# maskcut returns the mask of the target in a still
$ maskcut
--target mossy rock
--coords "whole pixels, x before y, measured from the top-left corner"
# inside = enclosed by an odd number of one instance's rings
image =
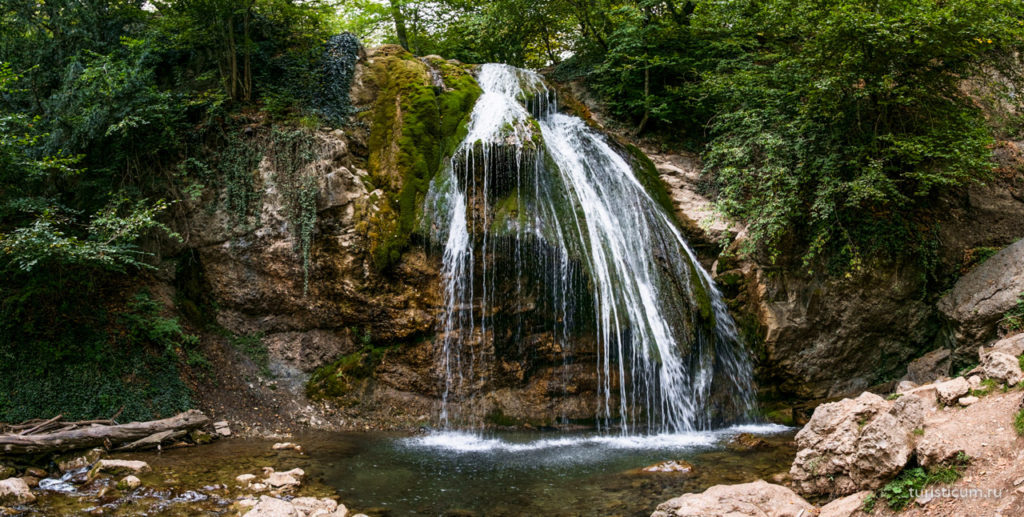
[[[432,60],[430,66],[406,53],[390,53],[376,58],[371,66],[371,80],[375,82],[379,92],[372,109],[368,113],[370,128],[368,165],[372,184],[383,190],[384,196],[378,203],[373,216],[367,221],[365,233],[369,240],[370,252],[374,266],[379,270],[385,270],[397,262],[409,243],[422,209],[422,203],[430,182],[466,134],[469,115],[476,100],[482,92],[474,79],[465,68],[445,61]],[[431,65],[439,72],[444,82],[444,88],[435,88],[430,73]]]
[[[306,386],[307,397],[314,400],[343,397],[351,392],[360,381],[373,377],[375,371],[386,355],[387,349],[369,345],[356,352],[342,356],[332,363],[321,367],[314,372]]]

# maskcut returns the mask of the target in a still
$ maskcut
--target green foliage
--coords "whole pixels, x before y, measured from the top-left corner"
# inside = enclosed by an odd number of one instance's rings
[[[38,280],[17,290],[4,288],[2,304],[3,317],[0,330],[0,420],[17,422],[31,418],[49,418],[59,413],[68,419],[107,418],[123,407],[122,420],[142,420],[170,416],[191,406],[191,393],[181,378],[182,357],[202,369],[196,337],[186,333],[175,319],[160,316],[160,306],[143,292],[132,297],[123,308],[107,306],[96,301],[116,299],[116,295],[99,291],[108,278],[97,278],[64,285],[63,300],[56,303],[52,297],[53,281]]]
[[[877,496],[885,500],[890,508],[895,511],[900,511],[907,507],[924,488],[933,484],[946,484],[954,482],[960,478],[963,470],[971,459],[962,452],[948,465],[937,466],[930,469],[918,467],[903,470],[896,478],[888,483],[877,492]],[[866,513],[871,511],[865,508]]]
[[[269,351],[263,341],[263,333],[241,334],[235,334],[221,327],[217,329],[221,335],[227,338],[232,347],[251,359],[259,369],[260,373],[265,377],[270,377],[272,373],[269,368]]]
[[[274,173],[273,180],[279,189],[284,202],[285,214],[290,223],[295,239],[295,247],[302,260],[304,275],[304,292],[308,292],[312,244],[317,218],[316,199],[319,192],[319,186],[315,177],[305,171],[306,167],[316,156],[316,139],[310,132],[300,129],[290,131],[275,127],[270,135],[269,155],[271,159]]]
[[[358,58],[360,45],[357,37],[349,32],[341,35],[334,36],[325,44],[321,63],[320,91],[316,99],[320,112],[329,120],[339,124],[345,122],[353,109],[350,102],[349,94],[355,70],[355,64]]]
[[[873,493],[864,498],[862,505],[862,510],[866,513],[872,513],[876,503],[877,503],[877,496]]]
[[[981,397],[987,395],[993,391],[1000,386],[1000,383],[994,379],[988,379],[981,380],[981,388],[973,390],[971,390],[970,395],[977,397]]]
[[[750,222],[750,239],[774,257],[786,251],[787,239],[797,238],[806,266],[822,257],[834,259],[842,269],[860,267],[868,257],[928,257],[932,226],[922,211],[941,190],[986,178],[991,174],[990,147],[993,140],[980,111],[961,87],[965,80],[986,75],[988,67],[1001,67],[1000,56],[1012,54],[1021,42],[1020,5],[1012,2],[982,2],[967,0],[947,3],[890,1],[870,3],[843,1],[827,9],[783,0],[776,2],[737,2],[698,9],[702,25],[709,31],[727,31],[731,37],[745,38],[746,53],[706,74],[706,89],[720,104],[720,114],[711,122],[711,141],[705,158],[718,190],[719,208],[727,215]]]
[[[1015,306],[1005,313],[1002,318],[999,325],[1008,332],[1013,332],[1024,331],[1024,293],[1021,293]]]
[[[388,349],[383,347],[376,347],[365,341],[360,350],[343,356],[332,363],[318,368],[311,377],[306,386],[306,393],[309,398],[315,400],[334,397],[342,397],[350,393],[358,381],[373,377],[376,369],[386,355]]]
[[[1014,428],[1019,436],[1024,436],[1024,407],[1016,412],[1014,419]]]

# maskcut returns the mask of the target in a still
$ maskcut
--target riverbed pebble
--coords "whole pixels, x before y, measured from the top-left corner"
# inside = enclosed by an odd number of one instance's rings
[[[120,490],[132,490],[141,486],[141,480],[137,477],[133,475],[128,475],[121,479],[117,484],[117,488]]]

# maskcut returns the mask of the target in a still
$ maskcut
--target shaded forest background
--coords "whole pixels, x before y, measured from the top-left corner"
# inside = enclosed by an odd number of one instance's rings
[[[581,81],[627,134],[702,155],[707,188],[724,216],[749,224],[748,251],[768,258],[796,257],[804,270],[839,275],[882,258],[930,263],[935,257],[934,219],[928,204],[950,189],[991,178],[995,140],[1021,138],[1021,50],[1024,45],[1024,4],[1016,0],[737,1],[479,0],[411,1],[176,0],[144,2],[133,0],[7,0],[0,10],[0,421],[46,416],[59,406],[67,418],[108,416],[124,405],[126,419],[164,416],[192,404],[179,370],[204,368],[196,339],[145,293],[126,294],[137,277],[154,267],[148,251],[161,241],[184,239],[170,230],[181,200],[196,199],[206,189],[237,189],[255,165],[238,136],[255,124],[305,132],[348,124],[347,83],[358,48],[353,34],[367,44],[396,43],[419,55],[435,54],[469,63],[496,62],[545,69],[552,81]],[[228,197],[243,211],[246,197]]]

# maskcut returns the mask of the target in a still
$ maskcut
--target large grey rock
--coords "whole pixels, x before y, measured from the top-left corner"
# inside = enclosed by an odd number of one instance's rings
[[[759,480],[755,482],[735,485],[716,485],[699,494],[687,494],[661,503],[651,517],[700,517],[719,516],[740,517],[749,516],[796,517],[814,515],[815,507],[788,488]]]
[[[940,348],[924,355],[912,361],[907,368],[907,373],[904,379],[920,385],[932,382],[938,379],[949,376],[951,364],[951,350],[944,348]]]
[[[990,352],[1001,352],[1016,357],[1024,355],[1024,332],[1006,337],[994,343],[990,346],[979,348],[979,360],[983,360],[985,355]]]
[[[35,501],[35,497],[31,492],[29,487],[25,481],[20,478],[13,477],[0,481],[0,505],[17,505],[29,503]]]
[[[1006,384],[1009,386],[1013,386],[1020,382],[1024,376],[1019,365],[1019,361],[1017,357],[998,351],[991,351],[983,355],[980,367],[984,377],[997,380]]]
[[[1003,315],[1015,305],[1024,288],[1024,238],[1000,251],[960,279],[948,293],[939,300],[938,307],[944,316],[952,322],[958,357],[966,357],[971,351],[996,337],[997,325]]]
[[[962,377],[958,377],[955,379],[935,384],[937,399],[939,403],[947,405],[952,405],[956,403],[958,399],[968,394],[971,388],[967,380]]]
[[[795,437],[798,451],[790,472],[796,489],[803,493],[816,494],[847,495],[863,490],[876,489],[895,476],[906,465],[914,448],[913,430],[922,425],[924,417],[924,402],[913,394],[905,394],[894,403],[866,392],[854,399],[846,399],[818,406],[809,422]]]

